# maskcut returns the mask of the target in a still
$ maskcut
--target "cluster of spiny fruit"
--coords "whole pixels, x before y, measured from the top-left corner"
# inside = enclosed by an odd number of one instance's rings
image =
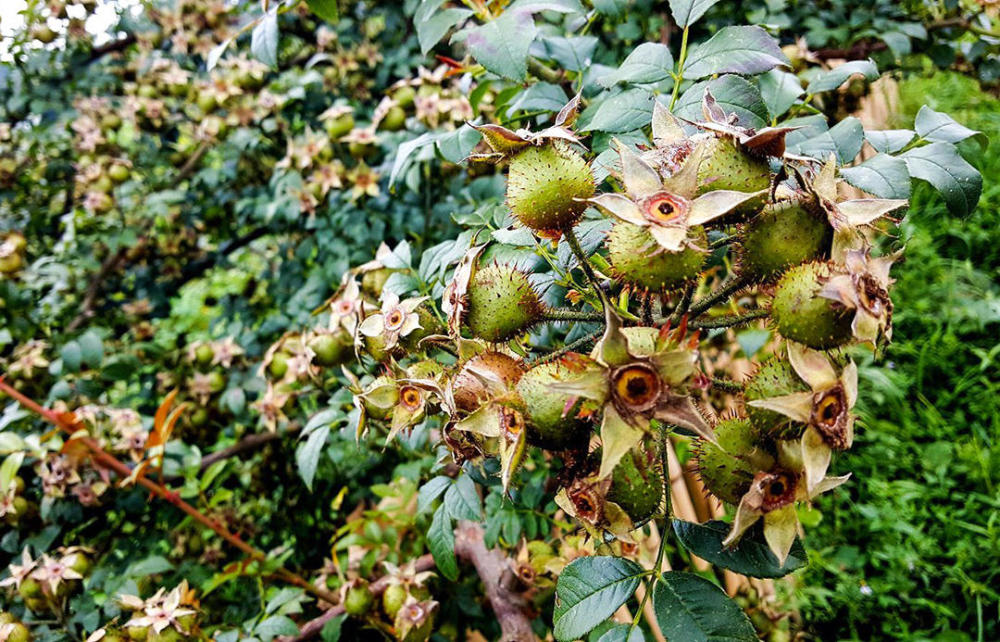
[[[561,454],[557,503],[595,534],[629,538],[628,533],[663,509],[664,489],[660,449],[669,426],[696,435],[698,468],[706,487],[722,501],[737,506],[729,543],[762,518],[765,538],[778,558],[785,559],[798,529],[795,506],[847,480],[826,475],[832,453],[851,446],[858,370],[841,348],[857,342],[883,343],[890,335],[889,267],[895,257],[872,258],[872,242],[882,220],[907,206],[907,201],[840,198],[836,164],[786,153],[784,139],[790,128],[744,129],[705,92],[703,122],[683,122],[657,103],[652,123],[653,145],[642,150],[617,142],[618,165],[610,170],[618,190],[600,194],[583,146],[573,129],[578,100],[566,105],[550,128],[535,132],[486,125],[479,127],[490,150],[483,158],[507,165],[507,205],[518,223],[543,238],[564,240],[573,250],[591,286],[568,299],[595,308],[550,308],[542,300],[529,273],[491,258],[491,248],[476,244],[461,259],[437,309],[427,296],[403,300],[386,289],[379,307],[359,301],[358,278],[369,279],[368,269],[349,274],[331,310],[351,310],[357,350],[384,365],[385,373],[366,384],[352,378],[361,436],[372,418],[385,423],[389,440],[437,411],[445,418],[440,436],[457,462],[483,456],[499,458],[502,483],[507,490],[530,445]],[[731,327],[768,315],[786,343],[741,388],[746,413],[718,421],[701,400],[712,381],[699,370],[699,327]],[[603,320],[604,328],[588,355],[565,349],[528,359],[523,337],[537,323],[573,319]],[[587,259],[573,230],[591,206],[613,219],[603,252]],[[770,308],[705,322],[698,318],[748,286],[770,297]],[[711,248],[726,247],[734,254],[730,276],[715,292],[691,302],[691,293],[704,277]],[[661,316],[653,315],[652,301],[660,301]],[[641,311],[628,311],[630,294]]]

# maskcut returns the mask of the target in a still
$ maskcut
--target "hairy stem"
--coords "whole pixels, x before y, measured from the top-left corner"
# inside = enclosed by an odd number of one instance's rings
[[[582,269],[591,285],[599,292],[600,290],[600,283],[593,268],[576,235],[572,228],[567,228],[564,232],[564,236],[572,251],[578,260]]]
[[[689,317],[693,319],[706,311],[720,302],[728,298],[751,282],[748,278],[741,276],[735,276],[726,280],[720,287],[720,288],[703,299],[691,305],[689,312]]]
[[[545,311],[542,318],[549,321],[603,321],[605,317],[603,313],[584,310],[579,310],[567,308],[553,308]]]
[[[701,321],[696,321],[689,324],[690,329],[701,328],[706,329],[727,328],[742,325],[760,319],[765,318],[769,316],[769,310],[764,309],[760,309],[739,315],[729,315]]]
[[[729,393],[736,394],[742,393],[744,390],[744,386],[738,383],[721,379],[713,378],[711,382],[712,387],[718,390]]]
[[[678,60],[677,72],[673,76],[674,82],[669,109],[672,112],[679,95],[679,90],[683,76],[683,72],[686,61],[687,51],[688,46],[689,28],[687,27],[683,28],[681,47]]]

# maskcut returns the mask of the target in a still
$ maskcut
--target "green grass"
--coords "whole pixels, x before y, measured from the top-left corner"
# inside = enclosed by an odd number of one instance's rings
[[[924,102],[989,135],[995,144],[984,152],[971,143],[967,156],[984,174],[984,193],[977,211],[965,218],[954,217],[928,189],[917,189],[912,213],[900,229],[906,244],[906,262],[895,269],[895,340],[882,363],[864,365],[860,409],[861,425],[853,452],[837,461],[837,471],[855,473],[847,492],[827,494],[818,504],[824,519],[807,532],[806,544],[815,554],[791,602],[799,608],[806,629],[820,640],[881,640],[993,641],[1000,639],[1000,358],[1000,189],[994,178],[1000,174],[1000,102],[979,92],[973,81],[955,75],[939,74],[934,77],[908,80],[901,85],[904,127]]]

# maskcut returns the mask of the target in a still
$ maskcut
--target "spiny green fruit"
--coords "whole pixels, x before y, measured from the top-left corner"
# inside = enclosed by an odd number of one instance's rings
[[[742,231],[742,239],[739,249],[739,260],[743,272],[759,279],[766,279],[776,276],[787,268],[809,261],[826,258],[831,244],[833,230],[825,218],[802,204],[794,201],[785,201],[769,205],[748,223]]]
[[[494,264],[477,271],[468,287],[467,300],[468,307],[464,321],[473,336],[492,342],[504,341],[520,334],[530,325],[538,320],[542,313],[542,305],[526,274],[514,266],[503,264]]]
[[[578,397],[570,407],[566,406],[573,396],[550,389],[555,382],[570,380],[580,368],[586,368],[591,359],[576,353],[569,353],[561,359],[537,365],[524,374],[517,386],[517,391],[524,403],[528,442],[539,447],[554,450],[562,450],[577,446],[586,447],[591,424],[590,420],[577,417],[586,406],[595,408],[600,405]]]
[[[470,358],[462,367],[456,375],[452,383],[454,400],[458,409],[467,412],[474,412],[487,397],[488,391],[482,380],[474,371],[485,372],[508,387],[513,388],[519,382],[525,371],[525,367],[521,361],[502,353],[491,351],[487,351]]]
[[[319,334],[310,340],[309,347],[315,352],[315,362],[319,365],[325,367],[332,367],[347,362],[353,355],[353,342],[351,336],[342,328],[338,328],[334,331]]]
[[[663,498],[664,488],[664,478],[660,464],[659,447],[654,440],[647,440],[624,455],[612,472],[612,482],[606,496],[607,500],[617,503],[628,514],[634,525],[640,526],[651,518],[659,508]]]
[[[852,335],[852,313],[840,304],[826,298],[820,297],[819,293],[827,279],[831,277],[831,266],[824,262],[810,262],[789,269],[777,284],[772,305],[772,315],[779,331],[785,338],[797,341],[815,349],[828,349],[842,345],[850,340]]]
[[[382,594],[382,606],[385,614],[393,621],[405,602],[408,596],[406,589],[402,584],[390,584]]]
[[[733,190],[747,192],[754,192],[769,189],[771,181],[771,173],[769,164],[765,159],[752,156],[743,151],[731,137],[715,136],[708,140],[698,172],[699,194],[717,190]],[[766,201],[766,196],[757,199],[753,199],[739,206],[734,213],[738,216],[749,216],[759,211]]]
[[[432,310],[427,302],[418,306],[415,310],[419,320],[420,326],[404,337],[400,337],[400,343],[402,347],[409,351],[416,351],[420,346],[420,341],[426,337],[444,332],[444,327]]]
[[[391,274],[397,270],[383,267],[367,271],[362,275],[360,287],[362,292],[374,298],[378,299],[381,295],[384,285]]]
[[[406,368],[407,378],[418,379],[434,379],[444,372],[443,366],[437,361],[433,359],[425,359],[413,363]]]
[[[749,421],[743,418],[732,418],[721,421],[715,428],[716,444],[702,439],[697,442],[697,467],[700,478],[710,492],[723,501],[736,505],[749,488],[756,471],[745,455],[751,452],[756,445],[758,434]]]
[[[613,225],[606,241],[611,265],[617,278],[626,284],[653,292],[662,292],[679,286],[697,277],[707,258],[708,254],[689,247],[675,253],[663,250],[647,230],[639,226],[619,221]],[[707,238],[703,228],[698,227],[691,229],[690,236],[697,246],[707,248]]]
[[[363,351],[376,361],[382,363],[386,362],[393,353],[399,350],[399,345],[390,350],[386,348],[386,339],[380,334],[372,336],[363,336]]]
[[[361,580],[349,587],[344,598],[344,608],[347,614],[356,617],[360,617],[366,614],[371,608],[374,602],[374,596],[366,581]]]
[[[512,212],[523,225],[534,230],[551,232],[566,229],[577,222],[587,206],[585,200],[591,198],[595,191],[595,182],[589,166],[583,158],[562,141],[539,146],[531,146],[518,153],[510,162],[507,189],[507,203]]]
[[[757,371],[745,385],[745,398],[747,402],[802,392],[807,392],[811,389],[796,374],[788,361],[777,356],[773,356],[761,365]],[[805,426],[793,421],[782,413],[746,405],[746,411],[750,421],[757,430],[770,435],[777,439],[794,439],[800,436]]]

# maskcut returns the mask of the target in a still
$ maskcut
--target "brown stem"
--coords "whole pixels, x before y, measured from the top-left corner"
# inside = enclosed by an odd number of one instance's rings
[[[513,591],[504,584],[503,577],[510,572],[507,557],[499,550],[486,548],[483,537],[483,529],[478,523],[463,521],[458,524],[455,534],[455,554],[474,566],[485,587],[487,598],[502,629],[502,642],[535,642],[539,640],[532,630],[531,619],[528,615],[529,604],[521,594]]]
[[[294,636],[284,636],[277,638],[277,642],[302,642],[318,637],[326,623],[345,612],[343,605],[336,605],[309,621],[302,626],[298,635]],[[435,563],[431,554],[426,554],[413,561],[415,573],[427,571],[435,567]],[[371,583],[369,589],[375,597],[380,596],[390,585],[391,577],[385,576]]]
[[[202,513],[196,508],[182,499],[177,493],[141,475],[136,478],[136,483],[149,491],[152,495],[173,505],[199,523],[213,531],[232,546],[261,563],[265,563],[269,560],[266,554],[243,541],[239,536],[228,531],[223,525]],[[58,414],[40,405],[12,387],[0,378],[0,391],[7,394],[27,409],[32,411],[70,435],[74,435],[80,427],[64,414]],[[103,450],[98,443],[89,437],[73,437],[77,441],[89,449],[93,460],[97,466],[111,470],[124,479],[131,476],[132,470],[125,464]],[[332,604],[340,600],[328,590],[315,586],[299,575],[279,566],[273,574],[289,583],[300,587],[315,596]]]

